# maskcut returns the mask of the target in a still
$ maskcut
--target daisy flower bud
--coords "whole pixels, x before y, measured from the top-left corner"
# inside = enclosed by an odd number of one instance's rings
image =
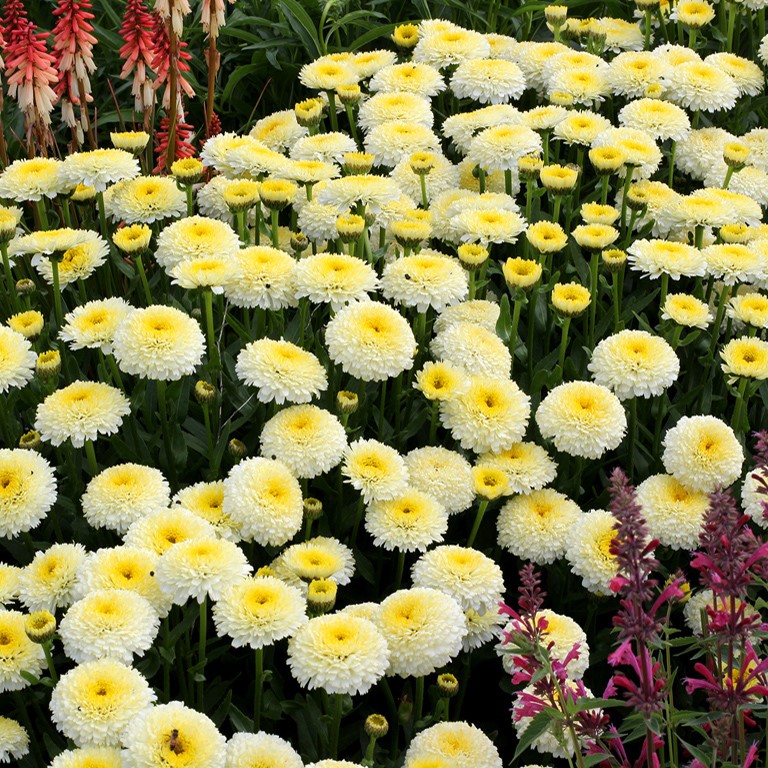
[[[396,26],[391,36],[391,38],[398,47],[405,49],[409,49],[415,47],[418,42],[419,36],[419,29],[418,25],[412,24],[401,24]]]

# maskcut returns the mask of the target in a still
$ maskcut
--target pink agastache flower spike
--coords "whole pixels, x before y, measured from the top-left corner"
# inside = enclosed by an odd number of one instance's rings
[[[58,7],[52,12],[58,19],[52,31],[54,37],[53,48],[60,77],[55,90],[61,102],[62,117],[66,125],[76,128],[79,142],[83,141],[83,130],[88,132],[91,145],[95,147],[95,139],[90,129],[87,102],[92,101],[89,73],[94,72],[93,47],[98,41],[92,34],[93,30],[90,20],[94,18],[89,0],[59,0]],[[79,106],[81,117],[79,122],[75,119],[74,105]]]
[[[16,33],[13,39],[6,48],[6,65],[8,73],[8,91],[11,98],[16,98],[24,115],[27,141],[31,142],[32,134],[35,134],[41,150],[44,151],[46,145],[54,143],[50,131],[51,113],[57,97],[52,87],[58,80],[58,74],[54,66],[54,57],[48,52],[46,42],[49,33],[37,32],[37,26],[32,22],[27,22],[24,30]]]
[[[135,112],[145,112],[151,109],[154,103],[153,77],[150,71],[154,49],[152,34],[153,20],[143,0],[127,0],[125,11],[120,31],[124,44],[118,52],[124,63],[120,76],[126,79],[133,73],[132,95],[135,101]]]

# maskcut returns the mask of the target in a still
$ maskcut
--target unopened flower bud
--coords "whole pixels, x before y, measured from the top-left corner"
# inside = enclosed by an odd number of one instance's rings
[[[29,340],[33,340],[39,336],[43,329],[45,324],[45,320],[42,314],[34,309],[12,315],[8,318],[7,323],[9,327]]]
[[[39,432],[33,430],[29,430],[22,435],[19,441],[19,448],[30,450],[40,450],[42,446],[42,441]]]
[[[383,738],[388,733],[389,727],[387,719],[383,715],[377,714],[372,714],[367,717],[364,726],[365,733],[376,739]]]
[[[294,105],[294,112],[298,123],[303,127],[314,127],[318,125],[322,117],[323,103],[321,99],[317,98],[309,98]]]
[[[43,644],[47,642],[52,638],[56,631],[57,624],[54,615],[46,610],[29,613],[25,618],[25,631],[29,639],[33,642],[39,644]]]
[[[405,696],[400,701],[397,712],[399,722],[404,725],[410,722],[413,712],[413,702]]]
[[[610,175],[618,172],[624,164],[626,159],[626,155],[620,148],[612,146],[603,146],[590,149],[588,155],[590,161],[598,175]]]
[[[520,289],[527,290],[533,287],[540,280],[542,273],[542,267],[540,263],[534,260],[515,257],[509,257],[502,266],[503,275],[510,290],[514,291]]]
[[[97,193],[94,187],[81,184],[78,184],[70,195],[70,199],[76,202],[86,202],[91,200],[96,197]]]
[[[262,566],[255,571],[255,576],[260,577],[276,577],[277,575],[275,570],[269,566]]]
[[[247,455],[247,448],[244,442],[236,438],[231,438],[227,445],[227,451],[232,458],[239,460]]]
[[[114,243],[117,248],[127,254],[133,254],[140,253],[148,249],[150,242],[152,233],[150,228],[145,224],[134,224],[122,227],[115,231],[112,237]]]
[[[290,244],[293,251],[297,254],[301,253],[309,247],[309,239],[303,233],[299,232],[291,234]]]
[[[411,155],[409,159],[409,165],[412,171],[417,175],[427,175],[434,168],[436,159],[434,153],[422,151]]]
[[[360,86],[357,84],[346,84],[337,86],[336,93],[343,105],[353,105],[359,102],[362,96],[362,92]]]
[[[566,107],[574,106],[574,98],[570,93],[563,91],[552,91],[548,97],[550,104],[557,106]]]
[[[198,403],[205,405],[212,404],[215,400],[217,395],[217,391],[216,387],[208,382],[199,379],[195,385],[194,392],[194,396]]]
[[[298,191],[298,186],[291,180],[270,178],[264,181],[259,184],[259,195],[264,206],[271,210],[282,210],[292,203]]]
[[[306,497],[303,502],[303,512],[305,519],[314,521],[320,518],[323,513],[323,504],[319,499],[312,497]]]
[[[448,698],[455,696],[458,692],[459,688],[459,681],[453,674],[447,673],[443,673],[438,676],[437,681],[438,686],[441,696]]]
[[[358,395],[354,392],[346,390],[340,390],[336,396],[336,404],[339,411],[343,414],[352,414],[358,409],[359,403]]]
[[[391,36],[391,38],[397,46],[405,49],[409,49],[415,47],[418,41],[419,33],[419,29],[417,25],[413,24],[403,24],[396,26]]]
[[[620,249],[607,249],[602,252],[602,256],[603,262],[607,269],[612,272],[618,272],[626,266],[627,256],[626,252]]]
[[[647,207],[649,197],[647,191],[635,184],[632,184],[627,192],[627,205],[631,210],[640,211]]]
[[[239,213],[248,210],[259,202],[259,183],[253,180],[247,179],[238,179],[227,184],[223,191],[223,198],[225,203],[232,213]]]
[[[546,20],[552,27],[557,28],[561,27],[566,22],[568,11],[567,5],[548,5],[544,10]]]
[[[518,171],[520,178],[526,181],[531,181],[537,179],[543,166],[543,161],[540,156],[531,154],[522,156],[518,160]]]
[[[140,154],[145,148],[149,142],[150,136],[146,131],[124,131],[122,132],[111,132],[110,137],[113,147],[127,151],[136,154]]]
[[[555,195],[567,195],[575,188],[579,174],[579,168],[576,166],[565,166],[554,164],[542,167],[539,176],[544,187],[551,193]]]
[[[61,368],[61,353],[57,350],[48,350],[38,355],[36,363],[35,372],[38,377],[44,381],[52,379],[59,375]]]
[[[479,243],[466,243],[459,246],[457,250],[458,257],[461,263],[468,271],[479,267],[489,258],[489,250]]]
[[[27,278],[23,278],[16,282],[16,292],[21,295],[28,295],[35,292],[36,288],[35,284],[32,280]]]
[[[340,239],[345,243],[354,242],[362,235],[365,228],[365,218],[356,214],[341,214],[336,221],[336,229]]]
[[[191,185],[199,181],[203,175],[204,169],[203,163],[199,159],[190,157],[177,160],[172,163],[170,170],[177,182],[183,185]]]
[[[739,169],[743,168],[750,153],[750,148],[745,145],[738,142],[730,142],[725,144],[723,151],[723,157],[724,161],[729,168]]]
[[[372,168],[375,157],[373,154],[360,152],[348,152],[343,155],[343,164],[344,170],[348,173],[358,175],[364,175],[369,173]]]
[[[307,591],[307,603],[309,611],[313,614],[317,615],[327,613],[334,610],[338,588],[336,583],[329,579],[314,579],[309,583]]]

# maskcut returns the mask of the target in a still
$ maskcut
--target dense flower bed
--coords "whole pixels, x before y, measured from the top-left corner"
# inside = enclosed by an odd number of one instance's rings
[[[205,141],[194,138],[183,111],[195,92],[183,39],[190,9],[184,2],[127,3],[121,54],[133,83],[135,130],[112,131],[108,149],[88,102],[95,40],[87,2],[59,3],[51,53],[19,0],[4,5],[2,40],[9,95],[20,108],[25,137],[0,144],[0,252],[3,264],[0,342],[0,762],[57,768],[301,768],[377,765],[413,768],[499,768],[511,760],[587,766],[745,766],[766,754],[765,544],[768,436],[765,432],[768,306],[768,129],[760,124],[768,49],[762,2],[638,1],[626,18],[574,18],[563,5],[527,10],[519,39],[433,19],[394,28],[391,48],[328,54],[305,63],[298,75],[305,99],[258,119],[248,131],[222,133],[212,106],[223,5],[203,6],[210,70]],[[69,129],[69,150],[55,158],[54,102]],[[548,39],[527,40],[525,30],[544,17]],[[24,143],[30,158],[5,157]]]

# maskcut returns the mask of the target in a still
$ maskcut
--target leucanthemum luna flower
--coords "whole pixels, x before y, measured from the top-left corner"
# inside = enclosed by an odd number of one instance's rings
[[[328,537],[315,537],[309,540],[290,546],[280,554],[281,564],[292,572],[300,579],[306,583],[316,579],[328,579],[339,585],[348,584],[354,572],[355,559],[351,549],[336,539]]]
[[[454,545],[440,545],[423,554],[412,567],[412,578],[414,587],[423,587],[435,589],[451,596],[461,605],[464,611],[473,610],[482,613],[488,610],[494,611],[504,591],[503,574],[496,562],[476,549]]]
[[[424,551],[431,544],[442,540],[448,528],[448,514],[444,506],[436,499],[428,494],[407,486],[403,493],[391,499],[372,501],[368,506],[365,517],[365,528],[373,538],[375,546],[380,546],[388,550],[397,549],[401,551]]]
[[[167,703],[146,709],[133,719],[125,732],[122,740],[125,747],[123,751],[124,768],[164,768],[168,766],[191,768],[208,768],[225,764],[226,740],[219,732],[211,719],[177,701]]]
[[[429,127],[417,122],[403,121],[389,121],[372,127],[365,136],[364,143],[365,151],[375,156],[374,165],[393,167],[397,165],[400,161],[416,152],[424,151],[435,152],[440,149],[440,143],[438,138]]]
[[[683,109],[672,103],[658,99],[641,98],[630,102],[621,109],[618,116],[620,125],[624,127],[643,131],[658,140],[670,139],[676,142],[685,138],[691,130],[690,120]]]
[[[12,388],[23,388],[32,377],[35,369],[36,355],[32,348],[30,343],[24,336],[8,327],[0,325],[0,393],[6,392]]]
[[[78,574],[86,559],[86,552],[82,544],[54,543],[46,550],[37,552],[32,561],[23,569],[19,584],[19,600],[30,611],[47,610],[54,613],[57,608],[66,607],[74,601]]]
[[[96,528],[108,528],[120,534],[124,534],[133,522],[158,509],[166,508],[170,501],[170,490],[169,485],[160,471],[152,467],[131,463],[124,463],[107,468],[90,481],[81,500],[84,515],[87,521]]]
[[[472,504],[475,496],[471,465],[461,454],[439,446],[428,446],[414,449],[405,456],[405,462],[409,472],[410,483],[412,487],[429,495],[443,505],[450,516],[467,510]]]
[[[768,297],[756,292],[740,293],[730,299],[726,315],[739,323],[762,329],[768,327]]]
[[[288,341],[264,338],[250,343],[237,356],[236,371],[238,377],[248,385],[259,387],[258,400],[263,403],[273,401],[280,405],[287,401],[293,403],[307,403],[327,388],[327,377],[325,369],[315,355]]]
[[[177,544],[168,549],[159,559],[156,571],[157,578],[161,589],[171,595],[174,604],[182,605],[192,597],[200,604],[207,597],[217,601],[226,590],[238,581],[248,575],[252,569],[240,547],[235,543],[225,539],[213,537],[197,537]]]
[[[129,224],[138,223],[150,223],[180,216],[186,212],[186,197],[184,191],[179,188],[172,177],[150,176],[143,176],[128,181],[120,182],[113,188],[114,192],[110,197],[109,208],[114,221],[122,220]]]
[[[722,69],[709,63],[701,62],[685,62],[672,69],[669,80],[669,99],[688,109],[714,112],[733,109],[739,96],[739,90],[735,80]]]
[[[456,98],[470,98],[482,104],[500,104],[520,97],[526,88],[525,76],[519,66],[513,62],[503,59],[486,58],[488,59],[472,59],[461,62],[454,71],[449,84]]]
[[[503,124],[486,128],[478,133],[471,141],[467,157],[468,161],[474,165],[480,165],[485,171],[506,170],[516,172],[518,161],[522,156],[539,153],[543,147],[539,134],[523,124]]]
[[[544,439],[552,439],[557,449],[575,456],[593,459],[600,458],[606,450],[612,450],[620,445],[627,427],[626,414],[619,399],[605,386],[585,381],[575,381],[562,384],[551,390],[541,402],[535,414],[536,422]]]
[[[435,401],[448,400],[465,391],[468,387],[469,380],[463,368],[442,360],[440,361],[428,361],[416,375],[414,385],[428,400]],[[451,327],[447,326],[446,330]]]
[[[375,500],[392,499],[404,492],[408,484],[409,475],[404,458],[393,448],[379,441],[361,438],[355,441],[345,450],[341,473],[354,488],[361,492],[365,504]]]
[[[425,97],[408,91],[389,91],[376,94],[360,104],[358,115],[358,124],[362,129],[367,131],[379,124],[392,121],[407,121],[420,123],[431,129],[434,121],[434,117],[429,100]]]
[[[192,216],[184,218],[165,227],[158,236],[155,257],[158,264],[168,270],[181,261],[212,256],[227,258],[234,258],[240,247],[239,237],[229,225],[216,219],[199,216]]]
[[[50,768],[123,768],[121,750],[117,747],[81,747],[83,748],[68,749],[59,753],[50,764]]]
[[[223,510],[224,488],[223,480],[207,482],[199,482],[181,489],[175,494],[172,500],[173,505],[183,508],[206,521],[214,528],[217,535],[223,538],[233,541],[240,541],[238,527],[235,523]]]
[[[405,768],[465,768],[502,768],[503,763],[497,749],[491,740],[477,727],[465,722],[439,722],[417,734],[410,743],[405,758]]]
[[[65,654],[77,664],[107,658],[129,665],[133,663],[133,654],[141,656],[152,646],[160,626],[159,616],[149,601],[136,592],[122,589],[103,589],[92,591],[71,606],[59,624],[58,631],[62,641]]]
[[[498,539],[500,545],[517,556],[541,564],[550,564],[564,555],[568,543],[570,530],[582,513],[578,505],[561,493],[552,489],[546,488],[524,495],[515,496],[504,504],[497,519]]]
[[[440,29],[421,34],[412,56],[414,62],[428,64],[438,69],[460,64],[464,61],[488,57],[490,50],[490,43],[479,33],[453,25],[449,28]]]
[[[349,303],[368,299],[368,294],[378,287],[378,280],[375,272],[369,264],[358,258],[341,253],[320,253],[308,256],[298,262],[295,275],[295,292],[297,297],[307,297],[314,303],[329,303],[336,313]]]
[[[663,441],[664,449],[662,460],[666,471],[689,488],[709,493],[717,486],[728,487],[739,477],[744,459],[743,449],[731,428],[723,421],[713,416],[697,415],[692,417],[682,416],[674,427],[668,430]]]
[[[615,555],[611,552],[616,533],[616,520],[610,512],[603,510],[593,510],[578,517],[569,533],[565,555],[574,574],[581,576],[584,587],[591,592],[601,595],[611,595],[609,583],[617,575],[618,567]]]
[[[633,242],[627,250],[628,259],[632,268],[651,278],[658,278],[663,274],[667,274],[673,281],[683,277],[699,277],[704,275],[706,271],[706,262],[700,251],[694,247],[685,243],[662,240],[650,240],[640,239]]]
[[[126,735],[126,731],[139,715],[152,705],[156,697],[146,680],[137,670],[110,659],[102,659],[81,664],[62,675],[51,695],[50,706],[53,722],[62,733],[80,746],[120,746]]]
[[[306,600],[299,589],[271,576],[250,576],[235,583],[227,589],[215,604],[212,613],[217,633],[221,635],[225,634],[230,637],[233,647],[247,646],[257,649],[291,636],[306,622]]]
[[[224,286],[237,279],[238,262],[229,258],[224,258],[216,256],[211,256],[190,260],[186,260],[178,263],[167,272],[172,279],[171,283],[187,290],[193,290],[201,288],[208,288],[215,294],[223,294]]]
[[[43,197],[54,198],[69,186],[60,178],[61,161],[50,158],[37,157],[29,159],[22,159],[16,160],[6,167],[0,176],[0,198],[10,199],[20,203],[31,201],[40,201]]]
[[[430,306],[438,312],[465,299],[468,292],[468,281],[466,272],[461,267],[458,261],[435,251],[424,249],[418,253],[406,256],[386,264],[383,270],[381,282],[382,295],[403,305],[416,307],[417,312],[426,312]]]
[[[53,470],[47,460],[34,451],[19,449],[0,449],[0,537],[11,538],[35,528],[46,516],[54,504],[57,494],[57,487]]]
[[[196,515],[181,507],[173,507],[168,509],[159,509],[140,518],[131,525],[124,537],[124,542],[127,546],[149,550],[159,556],[174,546],[188,540],[200,537],[215,537],[215,531],[209,523]]]
[[[117,547],[102,549],[90,554],[77,578],[77,591],[81,597],[98,590],[130,590],[147,599],[161,619],[168,615],[171,604],[170,598],[160,590],[155,574],[158,554],[150,549],[123,545]]]
[[[728,377],[731,385],[740,377],[758,380],[768,379],[768,343],[760,339],[746,336],[732,339],[721,349],[720,354],[723,361],[720,367]]]
[[[225,768],[305,768],[300,756],[287,741],[278,736],[262,732],[255,733],[235,733],[227,743],[226,761]]]
[[[86,440],[95,441],[100,434],[113,434],[117,432],[125,416],[130,413],[130,404],[126,397],[117,389],[101,382],[77,381],[48,395],[38,407],[34,426],[41,436],[42,440],[57,446],[69,439],[74,447],[81,448]]]
[[[78,243],[64,250],[58,262],[59,283],[61,287],[89,277],[95,269],[104,263],[109,252],[109,245],[96,232],[89,232],[81,237]],[[53,286],[54,280],[51,259],[40,255],[34,255],[31,262],[38,272],[49,285]]]
[[[692,550],[697,548],[704,517],[709,507],[709,497],[705,492],[690,489],[670,475],[658,474],[649,477],[637,486],[636,496],[649,529],[650,536],[673,549]]]
[[[60,178],[63,185],[72,188],[80,184],[94,188],[98,192],[102,192],[111,184],[122,180],[135,178],[139,173],[139,163],[132,153],[118,149],[107,148],[94,150],[87,152],[76,152],[67,156],[60,167]]]
[[[173,307],[161,305],[153,305],[132,311],[118,327],[113,338],[113,353],[120,369],[127,373],[150,379],[169,381],[174,381],[191,374],[201,362],[205,349],[205,341],[198,322],[182,311]]]
[[[346,433],[341,423],[336,416],[325,410],[313,405],[298,405],[288,407],[280,411],[263,425],[260,440],[262,456],[283,461],[299,478],[312,478],[329,471],[340,462],[347,445]]]
[[[0,633],[4,641],[0,646],[0,692],[11,691],[17,691],[25,688],[32,683],[20,673],[24,672],[36,676],[40,675],[45,665],[45,655],[41,645],[33,642],[28,638],[25,629],[25,615],[19,611],[5,610],[0,610]]]
[[[0,763],[9,762],[12,757],[15,760],[19,760],[29,752],[29,736],[25,728],[13,719],[4,717],[0,717]]]
[[[486,453],[480,456],[479,460],[482,464],[500,469],[507,475],[508,483],[506,494],[526,494],[533,490],[539,490],[554,480],[557,473],[557,465],[544,449],[534,443],[526,442],[520,442],[499,453]]]
[[[453,597],[435,589],[421,587],[396,591],[383,600],[373,619],[389,645],[390,657],[387,675],[404,677],[428,675],[448,663],[458,655],[462,647],[462,641],[467,632],[466,621],[460,605]]]
[[[479,453],[504,451],[521,440],[527,428],[530,412],[530,398],[511,380],[472,375],[467,391],[440,403],[440,418],[443,425],[449,429],[464,449]]]
[[[623,330],[600,341],[595,348],[588,367],[596,383],[608,387],[622,400],[638,397],[652,397],[660,394],[673,384],[680,372],[680,362],[674,350],[663,338],[641,330]]]
[[[71,349],[76,350],[87,348],[99,348],[105,354],[110,354],[112,349],[112,340],[119,324],[133,308],[124,299],[117,297],[90,301],[74,309],[65,316],[65,323],[60,333],[62,339],[67,342]]]
[[[469,323],[458,322],[437,333],[430,344],[430,352],[437,358],[466,371],[472,371],[474,375],[502,379],[509,376],[511,364],[511,355],[507,346],[497,335],[480,326]]]
[[[691,294],[668,294],[662,310],[662,319],[671,320],[679,325],[704,329],[715,319],[707,304]]]
[[[303,520],[302,494],[299,482],[284,463],[262,458],[252,458],[242,461],[233,467],[224,483],[224,512],[239,525],[242,536],[248,540],[252,539],[263,545],[281,545],[292,539],[301,527]]]
[[[238,272],[223,286],[226,297],[234,306],[275,310],[296,305],[295,292],[295,273],[297,264],[296,260],[282,250],[269,246],[252,246],[238,250],[236,257]]]
[[[438,69],[430,65],[417,62],[406,62],[401,64],[394,64],[386,66],[373,75],[369,83],[369,87],[372,92],[384,92],[401,91],[413,93],[426,97],[432,97],[445,90],[446,85]]]
[[[310,689],[323,688],[327,693],[352,695],[365,693],[386,673],[390,655],[387,642],[375,624],[365,619],[343,614],[330,614],[314,618],[302,626],[291,639],[288,646],[288,663],[292,674],[301,685]]]
[[[345,373],[365,381],[382,381],[412,367],[416,346],[416,341],[409,323],[395,310],[381,303],[369,301],[351,304],[339,311],[326,325],[326,342],[331,360],[340,366]]]

